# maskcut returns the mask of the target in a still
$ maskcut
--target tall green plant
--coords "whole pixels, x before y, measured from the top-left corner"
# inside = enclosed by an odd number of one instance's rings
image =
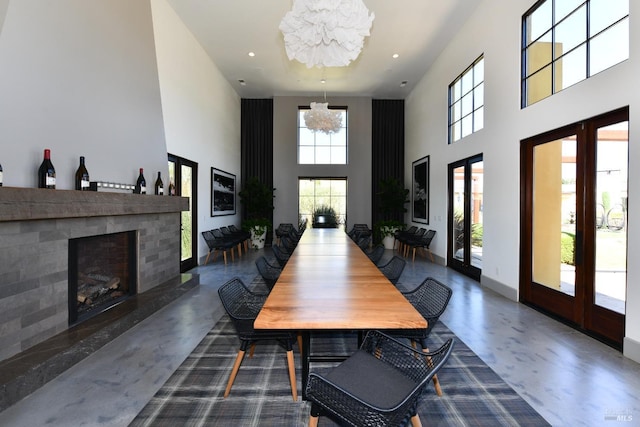
[[[404,186],[400,181],[395,178],[388,178],[386,179],[382,179],[379,183],[377,195],[378,197],[378,206],[383,215],[383,219],[397,219],[397,216],[407,212],[405,205],[410,202],[409,197],[409,189],[404,188]]]
[[[269,217],[274,208],[274,192],[276,189],[269,186],[261,181],[256,177],[251,177],[244,183],[244,187],[238,194],[245,209],[246,219],[264,219]]]

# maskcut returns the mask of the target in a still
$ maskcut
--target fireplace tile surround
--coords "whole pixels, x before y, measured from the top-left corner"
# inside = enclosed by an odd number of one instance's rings
[[[69,328],[68,321],[68,239],[135,230],[137,234],[138,252],[138,292],[143,293],[170,279],[179,276],[180,242],[180,211],[188,209],[188,198],[177,197],[23,188],[0,187],[0,361],[7,359]]]

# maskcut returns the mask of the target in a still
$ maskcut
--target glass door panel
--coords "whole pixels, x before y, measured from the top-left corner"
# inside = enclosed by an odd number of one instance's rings
[[[182,226],[181,237],[181,263],[193,257],[192,230],[193,230],[192,191],[192,184],[193,170],[191,166],[185,165],[181,165],[180,193],[182,197],[189,197],[189,210],[181,213],[182,216],[181,221]]]
[[[471,249],[471,265],[481,270],[482,266],[483,232],[483,161],[481,160],[471,164],[471,169],[472,177],[470,198],[471,196],[470,210],[471,232],[471,239],[470,243]]]
[[[575,254],[576,218],[576,142],[575,134],[569,137],[535,146],[533,157],[533,185],[532,268],[533,282],[572,296],[575,296]]]
[[[596,222],[595,239],[595,277],[594,296],[595,304],[625,315],[627,260],[626,262],[627,238],[626,225],[627,221],[628,143],[628,121],[597,129],[596,190],[596,204],[601,220]]]
[[[464,261],[464,246],[465,224],[465,180],[465,166],[461,166],[453,169],[453,186],[452,190],[453,194],[452,204],[453,212],[453,216],[452,229],[451,229],[453,245],[451,245],[451,255],[453,258],[462,262]]]
[[[181,212],[181,236],[180,259],[180,268],[181,272],[185,272],[197,266],[197,234],[198,230],[197,221],[197,217],[192,213],[197,212],[197,163],[170,154],[168,162],[169,178],[169,191],[166,193],[172,196],[188,197],[188,211]]]
[[[449,165],[449,214],[448,253],[447,262],[450,267],[476,280],[480,280],[482,264],[483,234],[483,176],[484,172],[482,154],[458,161]]]
[[[552,313],[577,328],[594,335],[617,348],[622,346],[625,327],[627,248],[628,118],[628,107],[524,140],[522,145],[521,206],[522,246],[520,291],[522,301]]]

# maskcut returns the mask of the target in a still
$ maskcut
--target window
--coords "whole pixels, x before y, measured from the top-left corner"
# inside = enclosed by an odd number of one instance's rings
[[[449,144],[457,141],[462,138],[483,128],[484,116],[484,60],[482,55],[477,60],[450,84],[449,89]]]
[[[526,107],[627,59],[629,55],[629,0],[543,0],[538,2],[522,18],[522,108]]]
[[[347,182],[346,178],[299,178],[299,215],[300,219],[307,218],[309,226],[311,225],[313,212],[318,208],[324,206],[333,208],[336,212],[339,226],[344,226],[346,219],[346,212]]]
[[[309,108],[300,106],[298,116],[298,164],[347,164],[347,108],[330,108],[331,110],[341,112],[342,116],[342,127],[339,132],[328,134],[321,132],[314,132],[306,127],[303,115]]]

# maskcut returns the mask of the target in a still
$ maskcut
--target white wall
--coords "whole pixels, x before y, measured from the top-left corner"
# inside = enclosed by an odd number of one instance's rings
[[[8,6],[0,38],[0,161],[4,170],[4,185],[18,187],[37,187],[37,169],[42,161],[44,148],[50,148],[57,176],[57,189],[72,189],[79,156],[84,155],[91,179],[134,184],[138,174],[138,168],[143,167],[148,181],[158,169],[167,173],[167,162],[150,7],[147,1],[112,0],[108,1],[62,0],[50,1],[32,0],[11,0]]]
[[[518,0],[510,1],[486,0],[479,7],[406,100],[406,183],[411,181],[411,162],[426,155],[431,155],[431,196],[430,227],[438,231],[432,251],[441,257],[446,257],[447,164],[480,153],[484,155],[484,203],[483,283],[498,284],[499,292],[516,299],[519,283],[519,152],[521,139],[628,105],[630,109],[629,222],[628,233],[629,247],[625,355],[640,361],[640,287],[634,286],[640,278],[640,268],[637,255],[640,251],[640,224],[633,221],[634,214],[640,207],[640,150],[635,140],[640,131],[640,122],[637,110],[640,99],[640,89],[635,81],[640,71],[638,54],[640,33],[635,17],[640,13],[640,3],[630,2],[631,51],[629,60],[562,91],[525,109],[520,109],[520,35],[522,14],[532,6],[533,0]],[[447,145],[447,89],[449,84],[483,52],[485,59],[485,116],[484,129],[452,145]]]
[[[240,225],[240,206],[236,207],[236,215],[211,217],[211,166],[236,175],[236,188],[241,189],[240,164],[240,98],[224,78],[192,34],[165,0],[151,0],[152,6],[164,124],[168,152],[198,163],[198,230],[206,230],[232,224]],[[205,256],[208,250],[203,240],[198,238],[198,258]]]
[[[371,98],[361,97],[327,97],[328,105],[347,107],[348,113],[348,165],[297,165],[297,147],[298,107],[307,106],[312,102],[322,101],[321,97],[274,97],[274,150],[273,154],[275,198],[274,221],[275,228],[281,223],[298,224],[298,177],[346,177],[348,181],[347,196],[348,228],[355,223],[367,223],[371,228]]]

